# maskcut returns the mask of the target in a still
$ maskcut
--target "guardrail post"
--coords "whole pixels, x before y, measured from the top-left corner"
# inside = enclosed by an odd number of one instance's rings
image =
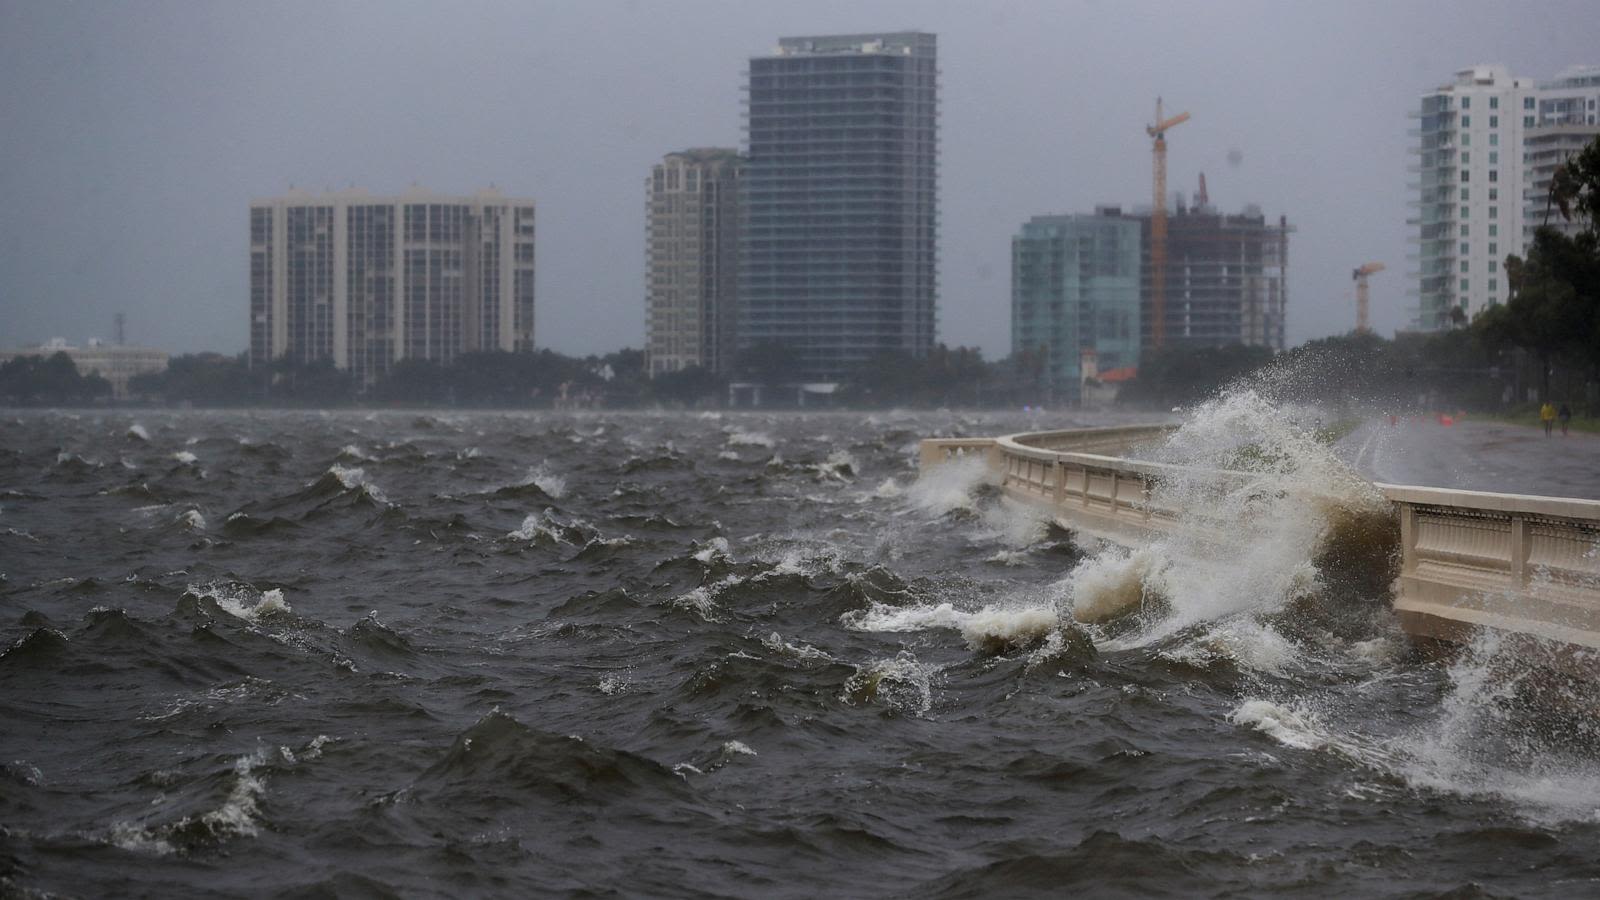
[[[1417,565],[1416,547],[1418,524],[1417,514],[1415,506],[1409,503],[1400,503],[1401,542],[1402,552],[1402,574],[1414,574]]]
[[[1054,462],[1054,474],[1055,480],[1054,491],[1055,503],[1059,505],[1064,503],[1066,495],[1066,483],[1065,485],[1066,472],[1065,465],[1061,459],[1057,458]]]
[[[1528,585],[1527,563],[1529,552],[1530,537],[1526,517],[1519,515],[1512,515],[1510,520],[1511,534],[1511,572],[1514,584],[1520,587]]]

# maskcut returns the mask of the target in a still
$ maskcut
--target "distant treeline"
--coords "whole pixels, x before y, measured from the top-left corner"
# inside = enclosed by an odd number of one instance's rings
[[[731,381],[765,386],[764,402],[770,405],[794,405],[793,394],[780,389],[792,385],[795,360],[787,348],[763,346],[746,353],[735,375],[727,378],[695,367],[649,379],[642,351],[627,349],[602,356],[572,357],[550,351],[469,353],[447,364],[418,360],[404,360],[374,384],[366,385],[326,361],[301,365],[285,359],[252,368],[244,358],[209,353],[173,357],[166,372],[136,376],[129,383],[130,394],[145,401],[202,406],[438,406],[496,408],[564,408],[713,407],[727,404]],[[1030,393],[1005,366],[986,363],[977,349],[938,346],[924,358],[892,353],[875,359],[826,403],[851,406],[996,405]]]
[[[53,406],[90,404],[111,397],[113,385],[97,374],[81,375],[68,353],[58,352],[50,356],[20,355],[0,365],[0,402],[23,406]]]

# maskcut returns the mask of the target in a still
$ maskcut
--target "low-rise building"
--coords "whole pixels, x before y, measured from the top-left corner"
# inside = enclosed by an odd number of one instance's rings
[[[83,347],[71,345],[59,338],[41,344],[8,351],[0,351],[0,364],[21,356],[47,358],[63,352],[71,359],[79,374],[85,377],[97,374],[111,384],[113,400],[123,400],[129,397],[129,381],[136,375],[165,372],[168,364],[168,353],[162,350],[105,343],[92,339]]]

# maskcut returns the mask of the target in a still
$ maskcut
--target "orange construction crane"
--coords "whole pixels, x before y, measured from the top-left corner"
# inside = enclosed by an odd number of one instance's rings
[[[1385,264],[1380,262],[1369,262],[1352,271],[1352,277],[1356,282],[1357,316],[1357,325],[1356,332],[1361,333],[1370,333],[1369,310],[1368,276],[1386,269]]]
[[[1163,118],[1162,99],[1157,97],[1155,124],[1147,127],[1147,133],[1153,140],[1153,197],[1150,256],[1151,274],[1151,343],[1153,348],[1163,347],[1165,336],[1166,297],[1165,293],[1167,220],[1166,201],[1166,152],[1165,131],[1191,118],[1188,111],[1169,118]]]

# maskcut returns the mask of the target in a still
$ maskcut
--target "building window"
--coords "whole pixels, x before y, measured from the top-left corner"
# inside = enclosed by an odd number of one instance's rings
[[[1498,151],[1491,151],[1489,154],[1489,163],[1492,165],[1498,165]]]
[[[1489,190],[1488,199],[1492,202],[1498,199],[1498,188],[1490,188]]]
[[[1492,129],[1498,127],[1498,116],[1491,115],[1489,119],[1489,127]]]
[[[1496,206],[1489,206],[1489,219],[1496,219],[1498,207]]]
[[[1526,110],[1531,110],[1535,108],[1535,98],[1531,96],[1523,98],[1523,108]]]
[[[1491,242],[1488,246],[1488,254],[1492,257],[1497,255],[1497,243]]]
[[[1460,189],[1460,201],[1465,202],[1469,200],[1469,189],[1465,187]]]
[[[1470,109],[1470,97],[1464,96],[1461,99],[1461,109]]]
[[[1523,122],[1524,128],[1534,128],[1535,117],[1531,116],[1525,116]]]
[[[1487,280],[1487,288],[1491,295],[1496,293],[1498,289],[1498,281],[1494,277]]]
[[[1462,169],[1460,172],[1460,180],[1463,182],[1468,182],[1470,179],[1470,174],[1468,170]]]
[[[1489,140],[1490,146],[1498,146],[1498,133],[1491,133]]]
[[[1469,273],[1469,260],[1464,259],[1459,262],[1459,271],[1463,274]]]
[[[1470,146],[1470,134],[1464,132],[1461,136],[1461,144],[1463,147]]]
[[[1498,97],[1491,96],[1489,100],[1489,109],[1498,109]]]
[[[1461,223],[1459,227],[1459,236],[1464,237],[1469,237],[1469,227],[1468,223]]]
[[[1466,128],[1470,127],[1471,121],[1470,116],[1464,114],[1461,118],[1461,127]]]
[[[1468,206],[1462,205],[1460,209],[1459,217],[1464,219],[1469,218],[1470,214]]]
[[[1469,279],[1462,278],[1459,283],[1459,288],[1461,293],[1467,293],[1469,290]]]
[[[1466,165],[1470,164],[1470,153],[1464,150],[1461,154],[1461,164]]]
[[[1497,261],[1492,259],[1488,261],[1488,271],[1493,272],[1497,271]]]
[[[1489,227],[1488,235],[1491,237],[1497,236],[1498,225],[1492,223]]]
[[[1490,169],[1488,175],[1489,173],[1489,181],[1492,183],[1498,180],[1497,176],[1498,174],[1496,169]]]
[[[1466,242],[1459,243],[1459,255],[1465,256],[1470,254],[1470,245]]]

